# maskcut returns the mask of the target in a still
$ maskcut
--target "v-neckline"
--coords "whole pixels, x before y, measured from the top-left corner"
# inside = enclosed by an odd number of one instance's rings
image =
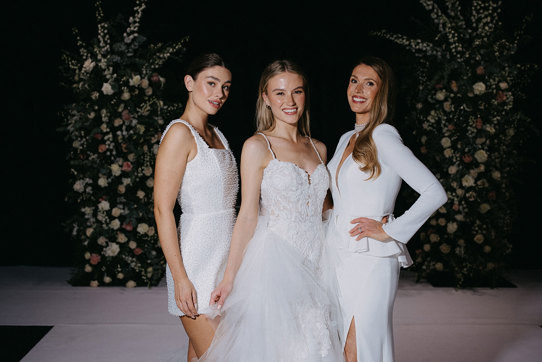
[[[352,139],[356,133],[354,132],[349,138],[344,149],[342,153],[341,158],[337,167],[337,169],[335,173],[335,182],[337,189],[340,195],[340,191],[338,179],[342,168],[347,159],[352,156],[353,150],[350,152],[345,156],[346,151],[349,146]]]
[[[194,126],[187,121],[194,130],[195,132],[206,146],[208,149],[215,150],[226,150],[228,149],[224,141],[218,132],[216,127],[212,126],[214,132],[220,141],[223,147],[223,148],[210,147],[210,146],[206,140],[205,139]]]

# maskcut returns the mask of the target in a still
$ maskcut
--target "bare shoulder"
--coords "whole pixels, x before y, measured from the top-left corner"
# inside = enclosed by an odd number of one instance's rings
[[[324,163],[327,159],[327,149],[326,145],[322,142],[314,138],[312,138],[312,140],[318,152],[324,161]]]
[[[163,143],[172,143],[176,144],[180,143],[184,145],[190,145],[194,142],[194,138],[191,131],[187,125],[181,122],[178,122],[171,125],[167,131],[162,142]]]
[[[242,157],[249,160],[263,163],[266,159],[270,157],[270,153],[266,139],[262,135],[256,134],[247,139],[244,143],[242,151]]]

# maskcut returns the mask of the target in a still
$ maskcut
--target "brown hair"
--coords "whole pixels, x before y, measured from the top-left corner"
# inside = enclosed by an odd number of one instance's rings
[[[269,80],[275,75],[286,72],[297,74],[301,76],[303,81],[303,87],[305,91],[305,104],[303,113],[298,122],[298,129],[301,134],[305,136],[310,136],[309,96],[307,77],[299,66],[290,60],[276,60],[267,66],[262,73],[259,84],[258,93],[258,98],[256,106],[256,116],[257,130],[258,132],[270,130],[273,130],[275,126],[275,121],[271,109],[267,108],[262,94],[266,93]]]
[[[352,69],[360,65],[364,64],[371,67],[378,75],[380,82],[380,87],[374,99],[369,115],[369,120],[365,128],[360,132],[355,142],[352,154],[353,159],[360,165],[360,169],[365,172],[371,172],[368,179],[377,178],[381,172],[381,166],[378,160],[376,146],[372,137],[373,130],[379,125],[392,118],[393,101],[392,97],[393,74],[392,70],[388,64],[382,59],[375,57],[364,57],[358,61]]]
[[[225,63],[221,56],[215,53],[204,53],[194,58],[190,63],[186,71],[186,74],[191,76],[195,81],[199,73],[200,73],[206,69],[216,66],[220,66],[229,69],[229,67]]]

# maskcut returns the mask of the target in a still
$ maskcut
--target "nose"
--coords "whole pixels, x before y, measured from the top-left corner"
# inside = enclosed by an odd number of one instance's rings
[[[355,91],[358,92],[362,92],[364,88],[362,83],[358,83],[355,88]]]
[[[225,98],[225,93],[222,87],[217,87],[217,90],[216,95],[217,95],[219,99],[221,99]]]
[[[287,104],[291,105],[295,105],[295,101],[293,96],[292,93],[288,93],[287,96],[287,100],[286,98]]]

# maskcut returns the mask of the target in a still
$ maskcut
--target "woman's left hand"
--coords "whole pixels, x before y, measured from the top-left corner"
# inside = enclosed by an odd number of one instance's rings
[[[364,237],[369,237],[381,241],[385,241],[390,239],[389,235],[384,231],[382,227],[383,223],[369,218],[362,217],[351,220],[351,223],[357,225],[349,231],[351,237],[356,237],[356,241],[358,241]],[[387,219],[383,219],[382,221],[387,221]]]

